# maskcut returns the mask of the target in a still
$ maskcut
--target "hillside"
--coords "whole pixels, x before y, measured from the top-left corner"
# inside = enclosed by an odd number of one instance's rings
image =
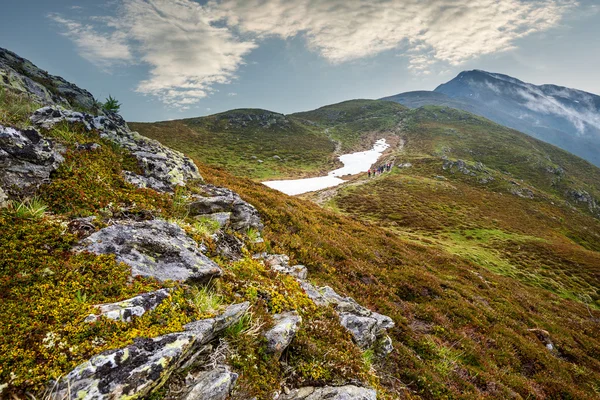
[[[411,108],[416,108],[426,105],[448,106],[477,114],[502,125],[510,127],[557,146],[583,158],[598,166],[600,161],[600,96],[574,89],[553,85],[534,85],[506,75],[477,70],[461,72],[456,78],[437,87],[434,92],[411,92],[387,97],[383,99],[397,102]]]
[[[600,270],[600,225],[598,217],[598,169],[565,151],[479,117],[453,109],[431,107],[409,110],[393,102],[369,100],[350,101],[284,117],[264,110],[238,110],[197,119],[151,124],[130,124],[165,144],[137,135],[119,115],[96,106],[73,111],[67,99],[45,98],[5,83],[0,93],[0,370],[0,395],[13,398],[282,399],[350,399],[597,398],[600,391]],[[372,179],[359,175],[346,184],[301,198],[288,197],[246,177],[313,175],[334,165],[336,152],[366,148],[379,136],[395,143],[382,161],[394,161],[394,170]],[[258,155],[282,157],[286,162],[258,167]],[[258,144],[270,142],[277,144],[263,151]]]
[[[132,128],[147,136],[175,148],[185,148],[186,154],[207,165],[224,168],[233,175],[260,179],[300,177],[322,175],[338,166],[337,156],[345,152],[370,148],[376,135],[382,135],[394,141],[393,133],[400,118],[407,110],[395,103],[369,100],[360,100],[324,107],[317,110],[285,116],[265,110],[241,109],[199,118],[153,123],[131,123]]]

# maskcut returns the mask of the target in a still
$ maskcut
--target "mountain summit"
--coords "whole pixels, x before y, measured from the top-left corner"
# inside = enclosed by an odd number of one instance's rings
[[[398,102],[408,107],[415,108],[425,105],[438,105],[461,109],[483,116],[498,123],[518,130],[567,150],[595,164],[600,166],[600,96],[574,89],[553,85],[534,85],[506,75],[478,70],[462,71],[457,77],[446,83],[439,86],[432,92],[425,91],[404,93],[382,99]]]

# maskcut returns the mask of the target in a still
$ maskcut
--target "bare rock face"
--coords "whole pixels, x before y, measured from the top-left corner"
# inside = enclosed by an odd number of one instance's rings
[[[30,119],[35,125],[49,130],[55,125],[64,121],[74,124],[81,124],[88,131],[97,130],[102,138],[112,141],[130,152],[138,161],[144,175],[138,175],[131,172],[126,172],[125,177],[129,182],[139,187],[145,187],[164,192],[171,192],[175,186],[183,185],[189,180],[197,180],[201,179],[199,172],[193,161],[179,152],[162,145],[158,141],[144,137],[136,132],[132,132],[120,115],[113,113],[105,113],[108,115],[95,116],[88,114],[49,106],[37,110]]]
[[[138,317],[143,315],[147,312],[153,310],[167,298],[170,296],[168,289],[160,289],[160,290],[139,295],[129,299],[118,302],[96,305],[95,307],[100,311],[100,315],[92,314],[85,319],[85,322],[94,322],[101,316],[118,321],[131,322],[133,317]]]
[[[123,262],[130,266],[133,276],[144,276],[153,277],[163,281],[167,280],[184,281],[189,279],[202,282],[221,275],[222,271],[215,263],[202,253],[197,243],[186,234],[178,225],[161,220],[152,220],[139,222],[116,224],[103,229],[91,235],[82,241],[79,249],[98,254],[115,254],[117,261]]]
[[[287,255],[279,254],[269,254],[264,257],[265,263],[267,265],[272,269],[280,273],[290,275],[299,279],[306,279],[308,274],[307,268],[303,265],[297,265],[291,266],[289,263],[289,258]]]
[[[234,230],[241,232],[245,232],[250,228],[262,231],[263,225],[257,210],[251,205],[240,198],[238,194],[228,189],[211,185],[204,185],[200,187],[204,192],[200,195],[195,195],[189,206],[190,216],[205,215],[219,213],[230,213],[229,220],[229,226]]]
[[[52,75],[42,70],[34,65],[29,61],[5,49],[0,48],[0,86],[8,87],[12,90],[29,95],[35,101],[45,105],[58,104],[70,107],[77,106],[83,108],[90,109],[95,106],[95,100],[91,93],[76,86],[60,77]]]
[[[220,365],[211,370],[203,372],[196,380],[193,387],[186,395],[182,397],[182,400],[223,400],[227,399],[233,388],[238,377],[238,374],[231,372],[228,366]]]
[[[203,330],[186,328],[187,331],[169,334],[152,339],[139,338],[133,344],[121,349],[111,350],[96,356],[78,366],[57,383],[57,388],[50,397],[54,399],[77,399],[81,400],[126,398],[131,399],[143,398],[164,384],[173,372],[195,356],[202,346],[218,336],[228,327],[237,322],[249,307],[249,303],[241,303],[229,307],[221,316],[212,319],[197,321],[202,324]],[[204,387],[218,388],[223,392],[222,373],[205,376]],[[229,377],[230,388],[236,379]]]
[[[0,188],[0,208],[6,207],[8,198],[1,187]]]
[[[279,399],[284,400],[377,400],[376,390],[350,385],[335,387],[328,386],[322,387],[305,387],[293,390],[289,394],[280,396]]]
[[[19,198],[33,195],[41,184],[49,182],[51,173],[56,170],[64,160],[61,154],[62,149],[58,148],[54,143],[42,137],[39,132],[34,129],[21,130],[0,125],[0,186],[4,192],[0,196],[0,203],[3,198]]]
[[[270,330],[265,333],[265,337],[267,340],[267,350],[269,353],[280,354],[287,348],[300,328],[300,326],[302,319],[297,312],[285,312],[287,313],[275,314],[273,317],[276,324]]]

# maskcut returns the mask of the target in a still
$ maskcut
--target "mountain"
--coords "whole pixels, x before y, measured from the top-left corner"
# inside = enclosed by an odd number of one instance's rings
[[[97,399],[125,398],[234,400],[243,399],[418,399],[597,398],[600,379],[600,269],[599,169],[564,150],[478,116],[448,107],[426,106],[412,110],[390,101],[352,100],[289,116],[258,109],[235,110],[206,117],[148,124],[130,124],[95,101],[88,107],[64,96],[43,97],[19,83],[46,74],[22,58],[16,65],[0,64],[0,70],[14,78],[0,82],[0,398]],[[258,182],[268,176],[313,176],[335,167],[338,154],[368,148],[381,136],[391,144],[379,162],[394,162],[392,171],[371,179],[359,173],[340,186],[300,197],[289,197]],[[33,81],[55,94],[54,79]]]
[[[595,164],[600,166],[600,96],[578,90],[552,85],[533,85],[505,75],[477,70],[461,72],[456,78],[439,86],[432,92],[410,92],[384,98],[384,100],[394,101],[412,108],[428,105],[446,106],[471,112],[485,117],[493,121],[520,131],[569,151]]]

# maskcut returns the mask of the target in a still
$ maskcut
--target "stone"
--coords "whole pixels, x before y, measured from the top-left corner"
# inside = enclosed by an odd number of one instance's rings
[[[241,240],[234,235],[230,234],[226,232],[220,231],[215,234],[214,236],[216,248],[217,253],[228,260],[235,261],[242,259],[244,256],[244,249],[245,245]]]
[[[100,144],[96,143],[84,143],[86,144],[81,144],[77,145],[77,150],[82,151],[95,151],[99,149],[101,149],[102,146]]]
[[[89,217],[81,218],[74,219],[69,222],[67,226],[70,233],[77,235],[80,239],[88,236],[95,232],[96,228],[93,222],[96,218],[94,215]]]
[[[192,388],[186,395],[182,397],[182,400],[224,400],[228,398],[233,388],[238,377],[238,374],[231,372],[228,366],[220,365],[209,371],[202,372],[196,379]]]
[[[91,109],[95,107],[95,100],[91,93],[76,86],[60,77],[52,75],[42,70],[34,65],[29,61],[5,49],[0,48],[0,85],[29,96],[32,100],[45,105],[60,104],[69,107],[75,106],[87,109]]]
[[[288,347],[299,329],[302,319],[297,312],[293,311],[274,315],[273,317],[275,324],[271,329],[267,331],[264,335],[267,340],[267,352],[271,353],[280,354]]]
[[[204,218],[202,217],[208,218],[217,222],[218,223],[220,228],[223,228],[228,226],[231,220],[231,212],[217,212],[215,213],[198,216],[195,217],[198,218]]]
[[[52,399],[76,399],[80,400],[125,398],[132,399],[144,398],[164,384],[173,372],[184,365],[199,352],[202,346],[218,336],[227,328],[238,321],[249,306],[248,302],[229,306],[223,315],[227,314],[227,317],[218,317],[207,320],[195,321],[198,323],[203,322],[203,330],[186,329],[186,331],[169,334],[152,339],[141,338],[135,339],[133,344],[121,349],[109,350],[79,365],[58,382],[50,397]],[[212,382],[213,387],[219,387],[218,382]]]
[[[91,314],[83,321],[89,323],[97,321],[99,317],[103,316],[116,321],[131,322],[134,316],[139,317],[143,315],[147,312],[153,310],[166,299],[170,296],[170,290],[166,289],[161,289],[153,292],[144,293],[129,299],[118,302],[96,305],[95,307],[100,311],[100,315]]]
[[[8,198],[1,187],[0,188],[0,208],[6,207]]]
[[[327,286],[320,288],[316,288],[308,282],[300,281],[300,285],[305,291],[308,297],[318,306],[326,306],[330,304],[334,306],[339,315],[341,325],[345,327],[352,335],[357,345],[363,349],[372,348],[378,340],[383,338],[387,330],[395,326],[393,320],[389,317],[372,311],[367,308],[362,306],[350,297],[344,297],[335,292],[331,287]]]
[[[550,351],[554,351],[555,347],[551,339],[549,332],[545,330],[537,328],[532,328],[534,329],[528,329],[529,332],[533,333],[544,346]]]
[[[137,175],[132,172],[128,172],[124,175],[127,181],[139,187],[148,188],[163,192],[172,192],[176,186],[183,185],[188,181],[202,179],[198,170],[193,161],[179,152],[164,146],[156,140],[150,139],[130,130],[126,123],[120,115],[106,111],[106,115],[95,116],[85,113],[67,110],[54,106],[46,106],[34,112],[30,119],[34,125],[46,129],[50,129],[55,125],[64,121],[71,124],[80,124],[88,131],[97,130],[101,137],[117,144],[131,153],[137,160],[143,172],[143,175]]]
[[[303,265],[299,265],[289,266],[289,258],[287,255],[279,254],[268,254],[264,256],[265,264],[275,271],[295,277],[299,279],[303,280],[307,278],[308,272],[307,268]]]
[[[31,128],[22,130],[0,125],[0,185],[6,198],[21,198],[33,196],[40,185],[49,182],[51,173],[55,171],[64,160],[61,154],[65,150],[51,141],[46,139],[36,130]]]
[[[115,254],[117,261],[123,262],[131,267],[132,276],[140,276],[153,277],[162,281],[168,280],[181,281],[192,280],[204,282],[221,275],[222,271],[214,262],[204,255],[196,242],[187,235],[184,230],[177,225],[163,220],[146,221],[115,224],[96,232],[80,242],[78,250],[87,251],[98,254]]]
[[[245,232],[249,229],[255,229],[262,232],[263,226],[257,210],[253,206],[241,199],[239,195],[228,189],[211,185],[203,185],[199,187],[204,192],[200,195],[194,195],[189,206],[189,210],[190,216],[194,216],[228,212],[230,215],[230,227],[234,230],[240,232]]]
[[[375,349],[376,355],[380,357],[384,357],[390,354],[394,349],[391,337],[387,335],[383,335],[376,344],[376,348]]]
[[[289,394],[284,394],[279,397],[280,400],[377,400],[377,395],[376,390],[350,385],[335,387],[331,386],[319,387],[307,387],[291,390]]]

